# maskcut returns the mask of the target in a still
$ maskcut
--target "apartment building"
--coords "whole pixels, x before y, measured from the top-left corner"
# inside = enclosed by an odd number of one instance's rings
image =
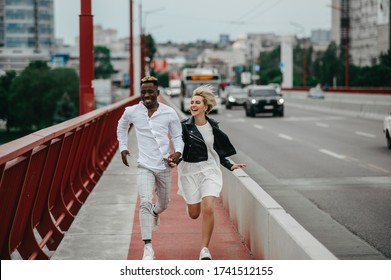
[[[0,69],[7,70],[14,70],[19,71],[25,68],[32,60],[49,60],[50,56],[50,52],[54,46],[55,41],[54,32],[54,13],[53,0],[0,0]]]
[[[331,5],[332,13],[332,39],[339,45],[344,45],[346,40],[346,36],[348,36],[349,46],[349,53],[352,59],[353,64],[359,66],[370,66],[379,63],[379,58],[382,53],[386,53],[390,47],[390,0],[333,0]]]

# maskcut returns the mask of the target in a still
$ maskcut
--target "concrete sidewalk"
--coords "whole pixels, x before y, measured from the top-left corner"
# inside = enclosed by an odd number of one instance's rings
[[[63,240],[51,259],[56,260],[138,260],[142,258],[143,251],[138,214],[138,199],[136,177],[137,168],[133,165],[129,168],[123,165],[118,151],[100,180],[77,215],[70,229],[66,232]],[[161,214],[160,227],[158,231],[154,233],[152,242],[157,260],[194,260],[199,258],[201,235],[201,216],[196,221],[187,217],[184,200],[177,193],[177,171],[176,167],[173,171],[173,183],[170,206],[165,212]],[[243,243],[240,237],[230,221],[227,211],[223,207],[220,199],[216,205],[214,233],[209,248],[214,259],[219,260],[232,259],[230,260],[253,259],[251,253]],[[136,138],[133,129],[129,136],[129,147],[136,147]]]
[[[201,228],[202,214],[197,220],[193,220],[188,217],[186,213],[186,205],[181,196],[177,194],[177,171],[176,167],[173,171],[172,193],[170,206],[165,212],[161,214],[159,230],[154,233],[152,241],[156,259],[161,260],[197,260],[199,256],[201,240]],[[213,259],[224,260],[242,260],[253,259],[251,254],[241,240],[236,230],[230,222],[227,211],[223,208],[220,198],[216,206],[214,231],[209,248]],[[128,259],[138,260],[142,257],[144,242],[141,241],[141,234],[138,213],[138,207],[136,207],[131,241],[129,249]]]

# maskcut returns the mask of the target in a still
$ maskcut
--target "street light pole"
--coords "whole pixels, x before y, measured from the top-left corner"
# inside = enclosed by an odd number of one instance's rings
[[[79,43],[79,51],[80,55],[79,60],[80,67],[79,94],[79,107],[80,115],[87,113],[94,110],[94,92],[92,84],[94,77],[94,63],[93,40],[93,17],[91,14],[91,0],[81,0],[81,13],[79,17],[79,34],[80,38]]]
[[[306,45],[305,32],[305,28],[297,23],[291,22],[291,24],[299,28],[303,34],[302,42],[303,46],[303,79],[302,84],[303,82],[303,87],[305,87],[307,86],[306,79],[306,74],[307,62]]]
[[[254,44],[252,41],[250,44],[250,48],[251,64],[252,64],[251,67],[252,67],[251,72],[251,76],[252,84],[255,85],[255,81],[254,64]]]
[[[347,0],[342,0],[341,3],[341,26],[343,37],[345,52],[345,85],[348,89],[349,85],[349,30],[350,24],[349,5],[349,1]]]
[[[151,10],[145,11],[144,14],[144,25],[143,22],[143,14],[141,2],[140,0],[139,9],[139,15],[140,35],[140,57],[141,75],[146,75],[147,73],[146,68],[146,64],[145,59],[147,55],[146,52],[146,20],[148,15],[162,10],[165,8],[163,7],[158,8]]]
[[[140,73],[141,77],[144,77],[145,73],[145,67],[144,62],[145,64],[144,57],[144,39],[142,21],[142,4],[140,0],[139,7],[139,27],[140,39],[139,37],[140,43]]]
[[[129,95],[132,96],[134,95],[134,64],[133,45],[133,0],[130,0],[130,21],[129,50],[129,72],[128,76],[129,82]]]
[[[306,79],[307,79],[306,77],[307,59],[306,44],[306,40],[307,39],[303,38],[303,86],[305,87],[307,86]]]
[[[341,12],[340,19],[341,35],[342,33],[341,40],[342,44],[344,44],[345,58],[345,87],[349,88],[349,39],[350,27],[349,0],[341,0],[340,6],[330,5],[328,6],[331,8],[337,10]],[[390,41],[391,39],[391,34],[390,36]],[[390,13],[390,17],[391,19],[391,15]]]

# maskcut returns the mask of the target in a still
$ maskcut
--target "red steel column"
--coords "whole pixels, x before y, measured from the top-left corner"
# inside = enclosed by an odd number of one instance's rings
[[[142,79],[145,75],[145,69],[144,46],[144,38],[142,20],[142,3],[140,0],[139,7],[139,17],[140,35],[140,76]]]
[[[134,94],[134,65],[133,46],[133,2],[134,1],[130,0],[130,31],[129,50],[129,87],[130,93],[129,91],[130,96],[133,96]]]
[[[80,115],[81,115],[94,110],[94,91],[92,85],[94,77],[94,63],[93,40],[93,17],[91,14],[91,0],[81,0],[81,14],[79,17],[79,53],[80,57],[79,60],[80,78],[79,85],[80,107]]]

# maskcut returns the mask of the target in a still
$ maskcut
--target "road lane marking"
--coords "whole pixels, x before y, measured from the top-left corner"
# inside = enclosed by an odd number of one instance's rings
[[[345,159],[345,156],[340,154],[335,153],[331,151],[324,149],[319,149],[319,151],[323,153],[339,159]]]
[[[284,121],[319,121],[324,120],[322,121],[328,120],[332,121],[337,120],[341,120],[345,119],[342,117],[338,117],[332,116],[328,117],[322,116],[324,117],[286,117],[285,116]]]
[[[232,119],[226,121],[233,123],[244,122],[246,121],[242,118],[238,118],[236,119]]]
[[[232,115],[231,113],[227,113],[226,115],[229,119],[230,117],[231,119]]]
[[[390,173],[388,170],[384,169],[373,164],[368,164],[369,167],[374,169],[378,171],[380,171],[386,173]]]
[[[283,134],[278,134],[278,136],[284,139],[289,140],[293,140],[293,138],[287,135]]]
[[[258,129],[262,130],[263,128],[263,126],[258,124],[254,124],[253,126]]]
[[[320,127],[328,128],[330,126],[328,124],[317,122],[316,125]]]
[[[355,134],[358,135],[371,138],[376,138],[376,135],[372,134],[359,131],[355,131]]]

